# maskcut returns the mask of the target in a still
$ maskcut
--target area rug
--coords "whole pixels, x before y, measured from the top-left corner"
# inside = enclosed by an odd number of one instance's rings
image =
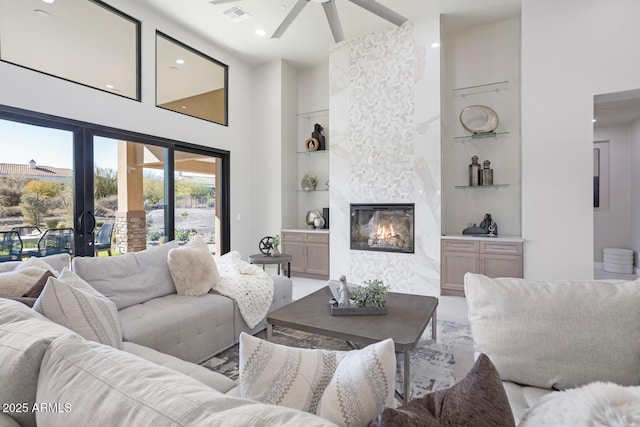
[[[473,364],[472,342],[469,325],[448,321],[439,320],[437,324],[437,342],[431,340],[431,326],[426,329],[417,346],[410,354],[411,397],[419,397],[434,391],[450,387],[465,375]],[[340,340],[281,327],[274,327],[272,341],[284,345],[303,348],[316,348],[347,351],[354,349],[347,342]],[[238,344],[206,361],[202,365],[207,368],[224,375],[236,381],[239,375],[238,362]],[[397,359],[397,389],[402,390],[402,355],[398,354]],[[263,339],[266,339],[266,330],[255,335]]]

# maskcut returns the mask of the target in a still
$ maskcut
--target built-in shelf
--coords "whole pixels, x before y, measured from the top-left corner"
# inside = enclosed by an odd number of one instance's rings
[[[305,190],[299,189],[296,191],[300,192],[305,193],[322,192],[326,192],[329,191],[328,187],[327,189],[323,189],[309,190]]]
[[[468,140],[492,138],[496,138],[496,139],[501,136],[505,136],[510,134],[510,132],[488,132],[486,133],[474,134],[470,135],[460,136],[454,137],[454,141],[463,141]]]
[[[502,90],[508,89],[509,85],[509,81],[503,81],[499,82],[458,88],[453,89],[454,95],[464,97],[470,95],[489,92],[498,92]]]
[[[327,153],[330,151],[326,149],[324,150],[306,151],[299,151],[296,153],[300,155],[305,154],[312,154],[310,155],[316,154],[320,154]]]
[[[304,118],[308,119],[320,117],[325,117],[329,115],[329,109],[322,109],[324,110],[320,110],[308,112],[299,113],[296,115],[300,118]]]
[[[507,187],[511,184],[497,184],[493,185],[487,185],[467,186],[469,185],[463,186],[455,186],[456,189],[464,189],[462,190],[471,189],[483,189],[494,188],[492,189],[503,188]]]

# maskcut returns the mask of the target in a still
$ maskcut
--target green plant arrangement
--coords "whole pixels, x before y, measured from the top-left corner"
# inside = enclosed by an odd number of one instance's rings
[[[277,233],[276,235],[272,237],[272,245],[275,246],[279,246],[281,242],[281,239],[279,235]]]
[[[386,304],[386,300],[389,287],[384,285],[383,281],[376,279],[364,281],[364,286],[359,287],[352,293],[350,297],[356,307],[384,307]]]

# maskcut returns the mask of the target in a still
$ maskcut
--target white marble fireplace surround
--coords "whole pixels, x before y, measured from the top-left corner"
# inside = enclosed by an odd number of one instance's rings
[[[439,21],[416,24],[408,23],[396,29],[377,32],[350,41],[334,49],[330,56],[330,141],[331,277],[336,279],[343,273],[352,284],[376,278],[391,286],[391,291],[439,296],[440,258],[441,167],[440,128],[440,50],[430,45],[439,40]],[[415,203],[415,254],[410,254],[350,250],[350,203]]]

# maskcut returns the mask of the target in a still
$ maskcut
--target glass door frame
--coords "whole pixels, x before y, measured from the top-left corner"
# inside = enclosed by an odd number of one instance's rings
[[[73,157],[74,177],[73,182],[75,247],[74,256],[94,256],[93,244],[95,228],[94,205],[94,180],[93,137],[97,136],[158,146],[166,149],[164,161],[165,189],[165,233],[169,240],[175,239],[175,199],[174,154],[176,150],[190,152],[218,158],[221,162],[221,219],[220,254],[230,252],[230,151],[222,150],[145,134],[108,127],[3,105],[0,105],[0,119],[8,120],[33,125],[69,131],[73,133]]]

